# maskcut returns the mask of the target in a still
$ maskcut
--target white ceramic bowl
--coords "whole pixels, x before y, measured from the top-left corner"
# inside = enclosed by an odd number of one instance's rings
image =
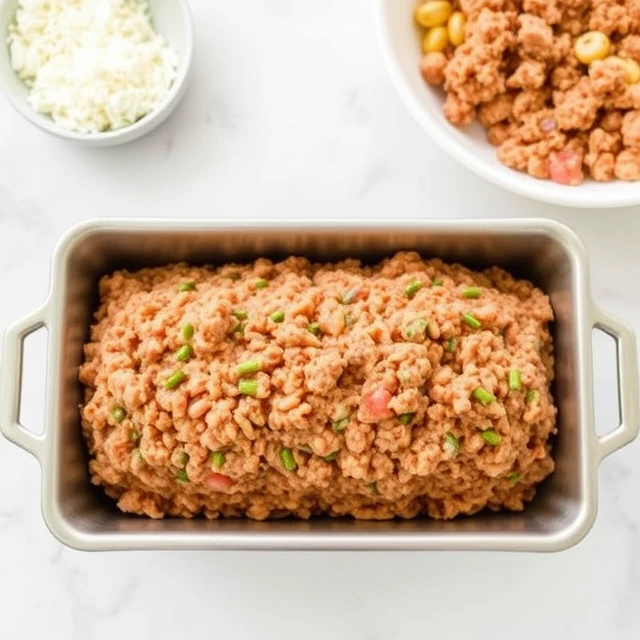
[[[29,121],[50,134],[88,146],[113,146],[132,141],[148,133],[159,125],[172,113],[185,93],[192,60],[194,39],[191,14],[186,0],[148,0],[152,15],[155,30],[175,49],[179,57],[179,65],[176,79],[165,99],[156,109],[132,125],[115,130],[93,134],[84,134],[66,130],[55,123],[49,116],[36,112],[27,101],[29,90],[16,75],[11,66],[7,44],[0,45],[0,88],[14,107]],[[18,0],[0,0],[0,42],[6,42],[9,25],[13,20]]]
[[[477,123],[466,129],[458,129],[447,122],[442,113],[443,93],[426,85],[419,72],[419,64],[421,57],[419,32],[413,21],[413,12],[419,0],[373,0],[375,15],[380,43],[394,84],[403,101],[424,130],[447,152],[465,166],[484,178],[511,191],[537,200],[566,206],[586,208],[610,208],[640,204],[640,184],[617,181],[606,183],[587,182],[577,187],[562,186],[550,181],[539,180],[503,166],[495,157],[495,149],[487,141],[482,127]]]

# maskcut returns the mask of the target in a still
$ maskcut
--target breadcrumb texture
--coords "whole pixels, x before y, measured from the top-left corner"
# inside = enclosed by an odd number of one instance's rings
[[[466,42],[437,56],[425,57],[421,64],[422,75],[429,84],[443,86],[446,93],[444,114],[451,123],[463,127],[477,119],[486,129],[489,142],[497,147],[497,158],[506,165],[540,179],[552,179],[562,184],[577,185],[587,178],[604,182],[615,180],[640,181],[640,84],[626,84],[622,67],[611,60],[597,61],[588,67],[580,63],[573,52],[576,37],[591,30],[602,31],[612,40],[610,55],[640,61],[640,0],[459,0],[457,4],[467,15]]]
[[[148,516],[280,518],[325,515],[369,519],[412,518],[422,514],[447,519],[484,510],[521,510],[534,496],[535,488],[554,468],[549,437],[555,433],[556,411],[550,391],[554,368],[549,324],[554,316],[547,296],[527,281],[517,280],[497,267],[478,273],[405,251],[372,267],[351,259],[333,264],[315,264],[296,256],[275,264],[265,259],[215,268],[176,265],[108,275],[99,282],[101,300],[79,375],[87,393],[81,410],[83,430],[90,455],[90,476],[124,511]],[[237,364],[257,360],[261,370],[244,378],[257,381],[256,396],[239,395]],[[186,363],[178,362],[176,352],[185,341],[183,326],[193,325],[193,357]],[[166,380],[180,368],[187,377],[176,389],[165,389]],[[515,367],[521,374],[521,390],[509,390],[509,371]],[[479,386],[496,397],[485,406],[472,396]],[[281,450],[290,448],[296,469],[286,470]],[[486,442],[482,432],[491,429],[500,437],[498,445]],[[465,287],[479,288],[479,298],[465,297]],[[475,329],[462,319],[468,313],[482,325]],[[224,452],[223,465],[212,463],[212,452]],[[285,320],[275,323],[268,315],[282,309]],[[196,284],[193,291],[178,291],[184,281]],[[267,288],[255,288],[257,279],[268,280]],[[310,323],[319,323],[318,336],[309,330]],[[113,410],[118,406],[125,411],[115,420]]]

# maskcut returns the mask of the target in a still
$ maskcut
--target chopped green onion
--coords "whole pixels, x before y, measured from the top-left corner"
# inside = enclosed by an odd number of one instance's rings
[[[261,363],[256,360],[251,360],[239,364],[236,368],[237,373],[241,376],[248,375],[259,372],[261,369]]]
[[[135,443],[139,442],[142,436],[142,435],[138,430],[134,429],[129,433],[129,440],[134,443]]]
[[[226,459],[225,454],[221,451],[213,451],[211,455],[211,465],[216,468],[221,469],[225,463]]]
[[[189,456],[187,452],[184,451],[180,454],[179,465],[177,465],[184,468],[187,464],[189,460]]]
[[[415,416],[415,412],[407,412],[409,413],[404,413],[399,415],[398,418],[399,422],[405,426],[410,424],[413,420]]]
[[[244,335],[245,328],[245,324],[244,322],[240,322],[233,328],[233,333],[237,333],[241,335]]]
[[[187,375],[183,370],[178,370],[173,373],[165,382],[165,389],[170,390],[176,389],[187,377]]]
[[[291,449],[286,447],[281,449],[279,454],[280,460],[284,469],[291,472],[297,470],[297,464],[295,458]]]
[[[194,334],[194,328],[192,324],[188,323],[183,326],[182,331],[182,335],[185,340],[190,340],[193,338]]]
[[[260,278],[255,281],[254,285],[255,289],[259,289],[257,290],[268,288],[269,284],[268,280],[261,278]]]
[[[188,292],[193,291],[197,288],[194,282],[185,282],[180,284],[178,288],[180,293],[181,292]]]
[[[338,451],[336,451],[324,456],[323,460],[324,459],[327,462],[332,462],[336,460],[338,453]]]
[[[483,406],[487,406],[496,400],[495,396],[483,388],[478,386],[473,392],[473,397],[480,402]]]
[[[501,441],[501,436],[495,431],[491,429],[482,430],[481,434],[484,441],[488,444],[495,446],[499,445]]]
[[[285,312],[282,310],[278,310],[270,314],[269,318],[275,323],[282,323],[284,320],[285,316]]]
[[[519,482],[522,478],[522,474],[518,472],[511,472],[513,473],[509,473],[506,477],[508,481],[515,483]]]
[[[456,346],[457,342],[455,338],[451,337],[452,338],[449,338],[445,344],[445,351],[451,353],[455,351]]]
[[[475,299],[480,298],[482,293],[480,288],[474,287],[465,287],[462,291],[462,297],[468,299]]]
[[[434,280],[433,278],[431,285],[434,286],[443,286],[444,282],[442,278],[435,278]]]
[[[418,318],[411,321],[407,327],[405,332],[407,337],[411,338],[424,335],[428,326],[428,322],[422,318]]]
[[[114,421],[119,424],[126,418],[127,414],[124,408],[120,406],[116,406],[111,410],[111,415]]]
[[[478,329],[482,326],[480,321],[476,319],[473,315],[466,313],[462,316],[463,321],[472,329]]]
[[[536,402],[539,400],[539,394],[537,390],[529,390],[526,395],[526,401],[531,403]]]
[[[176,480],[178,483],[185,484],[189,482],[189,478],[187,472],[183,469],[177,472],[176,476]]]
[[[190,344],[185,344],[180,347],[176,353],[176,356],[179,361],[184,362],[188,361],[194,355],[194,351]]]
[[[140,449],[138,448],[137,448],[132,451],[132,456],[135,456],[138,460],[140,464],[144,464],[146,462],[144,457]]]
[[[350,421],[350,416],[345,417],[338,420],[332,420],[331,423],[332,427],[335,432],[339,433],[345,430],[348,425]]]
[[[414,279],[406,286],[405,291],[406,296],[410,299],[414,297],[419,290],[423,288],[423,283],[419,281]]]
[[[238,384],[238,389],[241,394],[251,396],[256,396],[258,391],[258,382],[255,380],[240,380]]]
[[[248,312],[245,310],[235,310],[231,312],[232,316],[239,320],[246,320],[248,317]]]
[[[375,496],[380,495],[380,493],[375,482],[371,482],[373,483],[369,483],[366,485],[369,490],[371,494]]]
[[[444,437],[444,446],[445,452],[452,457],[458,454],[460,447],[460,443],[458,438],[451,432],[447,432]]]
[[[509,372],[509,382],[508,382],[510,390],[517,391],[521,389],[521,374],[520,370],[516,368],[512,368]]]
[[[319,323],[315,322],[314,322],[307,325],[307,330],[316,336],[319,336],[321,329]]]

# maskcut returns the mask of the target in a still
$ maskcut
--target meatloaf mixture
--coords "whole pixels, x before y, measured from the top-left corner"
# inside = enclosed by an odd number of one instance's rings
[[[553,315],[548,298],[538,289],[496,267],[480,273],[404,251],[372,267],[351,259],[333,264],[315,264],[296,256],[275,264],[266,259],[214,268],[179,265],[110,274],[100,281],[101,301],[79,376],[87,395],[81,410],[83,430],[90,453],[90,474],[123,511],[150,516],[246,516],[257,519],[291,516],[303,518],[324,514],[368,519],[409,518],[422,514],[445,519],[486,509],[521,510],[534,495],[536,485],[554,470],[549,437],[555,432],[555,409],[549,387],[553,376],[552,340],[548,327]]]
[[[561,184],[578,185],[586,176],[598,181],[623,180],[640,181],[640,0],[457,0],[452,3],[431,1],[420,5],[415,18],[423,27],[449,20],[449,39],[443,26],[430,27],[425,36],[421,72],[428,83],[445,88],[444,114],[454,125],[465,126],[477,118],[486,129],[489,142],[497,146],[497,158],[508,166],[542,179],[551,179]],[[449,9],[435,16],[434,5],[449,5]]]

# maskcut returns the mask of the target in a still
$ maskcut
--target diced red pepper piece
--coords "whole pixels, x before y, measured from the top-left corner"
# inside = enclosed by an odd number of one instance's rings
[[[206,475],[204,479],[205,484],[215,490],[220,491],[226,491],[232,487],[237,483],[228,476],[219,473],[211,472]]]
[[[364,394],[361,400],[358,413],[358,418],[361,422],[372,423],[377,422],[392,416],[393,412],[389,409],[388,405],[392,397],[391,393],[383,387],[378,387]]]
[[[584,175],[582,167],[582,161],[580,155],[573,151],[559,151],[551,154],[549,158],[549,170],[551,179],[555,182],[562,185],[575,186],[580,185],[584,179]]]

